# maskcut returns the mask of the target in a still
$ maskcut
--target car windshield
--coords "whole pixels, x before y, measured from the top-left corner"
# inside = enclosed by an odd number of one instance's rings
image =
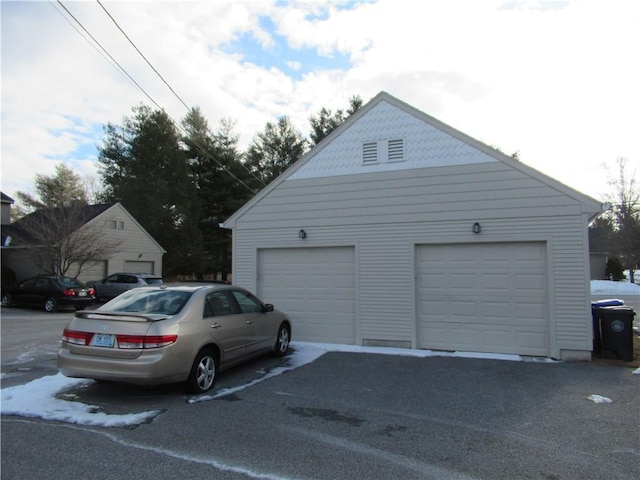
[[[181,310],[192,294],[191,292],[164,290],[154,290],[134,289],[124,293],[102,306],[97,310],[117,312],[134,312],[154,314],[160,314],[175,315]]]

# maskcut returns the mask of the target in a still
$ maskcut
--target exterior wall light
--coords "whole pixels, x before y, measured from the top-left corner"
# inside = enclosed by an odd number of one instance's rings
[[[477,222],[476,221],[473,225],[473,233],[475,234],[479,234],[481,231],[481,225]]]
[[[301,239],[305,239],[307,236],[307,234],[304,229],[301,229],[298,234],[298,238]]]

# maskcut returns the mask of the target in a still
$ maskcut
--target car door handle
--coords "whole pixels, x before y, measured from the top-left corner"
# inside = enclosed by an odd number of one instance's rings
[[[211,328],[216,329],[220,328],[222,326],[218,323],[215,323],[211,325]]]

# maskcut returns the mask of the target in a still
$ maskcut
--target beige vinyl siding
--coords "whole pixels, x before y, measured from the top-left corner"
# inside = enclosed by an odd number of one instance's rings
[[[119,203],[91,221],[88,226],[100,228],[105,236],[120,244],[116,253],[107,259],[107,274],[109,274],[127,270],[127,262],[143,262],[147,263],[146,270],[151,262],[153,270],[147,273],[162,274],[162,263],[163,249],[148,234],[139,224]],[[102,278],[88,278],[85,280],[97,280]]]
[[[585,319],[589,306],[588,289],[584,289],[588,262],[584,219],[579,202],[564,193],[501,163],[493,163],[433,168],[315,179],[287,180],[238,218],[234,233],[234,282],[255,290],[257,249],[273,247],[357,245],[359,319],[356,339],[359,344],[368,339],[386,339],[403,341],[416,348],[414,274],[413,262],[415,245],[434,243],[478,242],[543,241],[548,243],[549,305],[552,356],[559,356],[561,350],[584,350],[590,348],[591,334]],[[482,234],[472,234],[472,225],[476,220],[482,225]],[[301,227],[307,232],[307,239],[299,240],[296,235]]]
[[[414,221],[440,221],[475,218],[524,218],[553,215],[572,215],[581,213],[581,205],[563,193],[501,163],[492,163],[366,174],[303,180],[287,180],[243,215],[241,221],[243,227],[262,228],[277,222],[279,226],[295,225],[311,217],[315,225],[344,225]]]

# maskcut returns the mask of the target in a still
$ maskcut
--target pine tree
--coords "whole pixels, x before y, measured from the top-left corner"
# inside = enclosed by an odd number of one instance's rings
[[[287,168],[301,157],[308,149],[307,141],[300,132],[295,129],[288,117],[284,116],[275,123],[268,122],[263,132],[259,133],[255,136],[246,153],[246,164],[251,171],[260,178],[263,183],[268,184],[278,176]]]
[[[186,156],[181,147],[181,139],[176,126],[168,115],[163,110],[153,110],[146,105],[133,108],[133,116],[124,118],[122,127],[108,124],[105,129],[105,140],[99,150],[100,173],[105,185],[105,195],[109,200],[120,201],[134,217],[167,252],[163,260],[165,276],[192,273],[199,263],[201,240],[197,224],[199,216],[193,175]]]

